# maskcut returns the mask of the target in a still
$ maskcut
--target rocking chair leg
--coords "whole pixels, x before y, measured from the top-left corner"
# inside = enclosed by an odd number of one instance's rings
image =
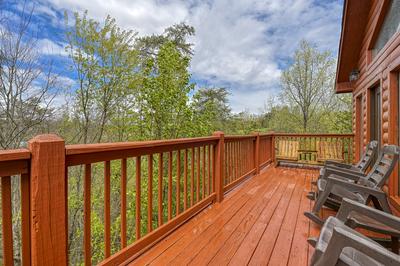
[[[397,237],[392,236],[391,239],[391,249],[394,253],[399,254],[399,238]]]
[[[326,201],[327,200],[330,193],[331,192],[326,190],[319,193],[312,210],[313,213],[317,213],[319,212]]]
[[[317,224],[322,226],[324,224],[324,220],[323,220],[316,214],[312,212],[304,212],[304,215],[311,220]]]
[[[307,194],[307,198],[314,201],[316,198],[316,192],[311,191]]]
[[[307,241],[311,246],[315,248],[316,245],[318,241],[319,240],[315,237],[311,237],[307,239]]]

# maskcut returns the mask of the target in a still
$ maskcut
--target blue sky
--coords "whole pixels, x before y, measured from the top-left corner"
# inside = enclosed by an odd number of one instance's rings
[[[185,1],[173,0],[32,0],[26,2],[29,7],[34,7],[34,15],[32,23],[32,30],[39,37],[38,46],[44,60],[51,60],[54,65],[54,70],[65,84],[74,85],[69,67],[69,61],[64,50],[65,43],[64,36],[65,25],[63,17],[64,11],[71,12],[88,10],[89,16],[100,21],[108,14],[115,18],[121,27],[134,30],[141,35],[162,33],[166,27],[183,21],[195,27],[196,35],[192,40],[195,52],[191,66],[192,79],[199,85],[216,86],[225,86],[231,93],[230,100],[233,111],[238,112],[246,109],[252,112],[260,112],[268,98],[279,93],[279,81],[281,73],[290,63],[290,57],[301,39],[312,41],[322,50],[330,49],[336,57],[340,33],[343,0],[214,0],[189,0]],[[4,9],[11,14],[17,14],[22,8],[24,1],[3,0]]]

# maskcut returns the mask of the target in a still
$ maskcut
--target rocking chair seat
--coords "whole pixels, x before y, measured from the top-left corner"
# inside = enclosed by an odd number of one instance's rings
[[[357,193],[350,192],[349,190],[343,187],[335,186],[334,186],[330,194],[331,197],[334,196],[335,200],[339,200],[342,198],[348,198],[356,201],[361,203],[365,203],[367,201],[366,200],[361,194]],[[326,179],[319,179],[317,183],[318,191],[318,193],[325,191],[326,186],[328,182]],[[341,178],[335,175],[331,175],[332,177],[339,178]]]
[[[332,236],[333,232],[333,228],[337,226],[347,231],[352,234],[355,234],[367,240],[370,240],[365,236],[358,232],[349,228],[349,227],[345,226],[343,222],[338,219],[334,217],[329,217],[321,230],[319,240],[316,245],[316,249],[323,254],[326,250],[329,242]],[[345,247],[339,257],[340,261],[339,265],[343,264],[346,265],[364,265],[379,266],[384,265],[361,252],[350,247]]]

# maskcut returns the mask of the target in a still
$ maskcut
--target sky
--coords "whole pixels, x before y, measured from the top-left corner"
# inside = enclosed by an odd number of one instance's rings
[[[190,68],[192,79],[198,86],[221,87],[227,88],[230,94],[229,98],[232,111],[237,112],[246,110],[255,113],[262,112],[268,98],[277,95],[280,90],[279,82],[281,74],[290,64],[293,53],[302,39],[312,42],[321,50],[331,50],[334,56],[337,56],[340,35],[343,0],[189,0],[185,1],[177,0],[34,0],[29,1],[2,0],[5,11],[15,15],[22,9],[24,2],[33,9],[32,29],[37,33],[38,45],[43,58],[53,61],[55,71],[63,82],[73,87],[74,83],[69,68],[70,63],[65,50],[65,34],[64,12],[83,12],[87,10],[90,17],[102,22],[108,14],[115,18],[119,26],[136,31],[141,35],[160,34],[169,26],[182,22],[194,26],[197,34],[190,40],[194,45],[194,54]]]

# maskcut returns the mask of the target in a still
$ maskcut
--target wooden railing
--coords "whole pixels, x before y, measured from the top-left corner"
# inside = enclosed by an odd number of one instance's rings
[[[71,184],[75,177],[81,176],[83,184],[83,217],[79,223],[83,225],[83,257],[85,266],[96,262],[102,265],[114,265],[126,262],[142,253],[154,243],[177,228],[186,221],[209,205],[223,200],[224,194],[251,176],[260,173],[260,169],[275,161],[275,157],[277,141],[288,139],[301,142],[311,136],[280,134],[255,134],[243,136],[225,136],[223,132],[217,132],[211,137],[155,141],[75,145],[65,145],[62,139],[54,135],[40,135],[30,140],[28,149],[4,151],[0,152],[0,168],[2,199],[2,225],[3,265],[13,265],[15,256],[13,249],[13,224],[16,214],[11,210],[12,197],[11,179],[16,175],[20,177],[20,216],[21,224],[20,229],[22,242],[20,256],[23,265],[68,265],[68,237],[72,232],[68,232],[69,221],[68,202]],[[103,225],[104,243],[103,258],[93,262],[92,216],[93,212],[93,198],[102,200],[101,209]],[[118,211],[112,209],[112,186],[117,178],[118,201],[120,206]],[[118,247],[113,244],[111,226],[116,220],[119,224]],[[312,139],[336,139],[340,142],[351,137],[323,136],[318,137],[313,135]],[[94,181],[102,186],[100,195],[92,190]],[[133,207],[134,218],[127,217],[128,205]],[[351,146],[342,146],[350,154],[346,157],[352,156]]]
[[[224,191],[228,191],[234,187],[244,179],[249,176],[256,173],[255,153],[257,136],[229,136],[225,138],[225,147],[224,164],[225,172],[223,181],[224,185]]]
[[[12,265],[17,254],[22,260],[22,265],[30,265],[30,206],[29,208],[30,194],[29,169],[30,153],[28,149],[21,149],[19,150],[14,150],[0,151],[0,168],[1,186],[2,228],[2,253],[3,265]],[[15,230],[19,232],[21,241],[20,250],[14,250],[13,246],[14,240],[14,236]],[[14,196],[21,197],[20,206],[15,206],[13,209],[13,201],[16,197]],[[14,195],[13,191],[17,190],[19,195]],[[19,179],[18,182],[12,182],[12,179]],[[15,190],[12,186],[12,183],[17,186]],[[17,213],[13,213],[12,209],[16,210]]]
[[[130,143],[97,144],[83,145],[66,145],[66,160],[68,169],[81,164],[84,168],[84,253],[85,265],[91,265],[91,230],[90,226],[91,216],[91,181],[93,164],[102,163],[104,183],[104,260],[100,264],[115,265],[122,263],[142,250],[147,246],[177,227],[216,199],[216,194],[214,189],[215,173],[213,164],[215,160],[214,150],[219,140],[217,136],[212,137]],[[121,173],[121,214],[121,242],[120,251],[112,256],[111,248],[110,186],[111,166],[114,162],[119,164]],[[134,175],[135,183],[134,191],[135,195],[135,238],[133,244],[127,245],[127,175]],[[144,212],[142,206],[143,193],[147,198],[147,207]],[[131,160],[132,162],[131,172],[127,170]],[[142,182],[147,183],[144,187]]]
[[[322,165],[327,160],[333,160],[348,163],[352,163],[354,158],[353,143],[353,134],[293,134],[275,133],[274,136],[275,153],[275,158],[278,162],[280,161],[293,162],[297,163]]]

